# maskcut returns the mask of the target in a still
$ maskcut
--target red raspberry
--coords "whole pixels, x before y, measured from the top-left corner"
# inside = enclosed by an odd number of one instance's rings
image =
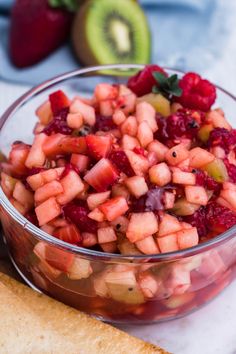
[[[230,151],[230,150],[236,146],[236,129],[232,129],[231,132],[224,128],[214,128],[210,133],[210,135],[208,141],[208,147],[213,147],[218,146],[222,148],[223,148],[227,155]]]
[[[198,74],[192,73],[186,73],[180,81],[179,84],[183,91],[181,97],[175,99],[184,106],[191,109],[195,109],[200,110],[205,112],[209,110],[215,101],[216,97],[216,90],[215,86],[208,81],[201,78]]]
[[[195,170],[196,180],[196,184],[204,187],[209,190],[211,190],[215,192],[215,194],[219,194],[219,193],[221,189],[221,184],[215,181],[212,177],[208,176],[205,172],[201,170],[197,170],[196,172]]]
[[[224,232],[232,227],[236,224],[236,213],[229,209],[220,205],[215,202],[212,202],[206,206],[206,219],[208,226],[210,230],[219,234],[222,232]]]
[[[134,172],[126,155],[124,151],[120,150],[113,150],[109,155],[109,159],[117,168],[119,172],[123,172],[124,173],[128,176],[130,177],[134,176]]]
[[[235,165],[230,163],[228,159],[224,159],[224,163],[227,169],[229,177],[231,181],[231,182],[236,183],[236,167]]]
[[[68,204],[63,207],[63,212],[66,219],[67,219],[76,225],[82,233],[83,232],[96,233],[98,226],[97,222],[93,220],[88,217],[89,210],[86,205],[82,205],[81,206],[79,202],[73,202]]]
[[[96,116],[95,131],[102,131],[106,132],[117,128],[117,126],[113,121],[112,117],[108,117],[100,115],[96,115]]]
[[[157,65],[146,65],[144,69],[140,71],[129,79],[127,85],[137,96],[142,96],[152,91],[152,87],[156,85],[157,83],[155,79],[152,74],[154,72],[159,72],[167,76],[166,72],[160,67]]]
[[[66,120],[69,109],[67,108],[65,108],[59,112],[57,116],[55,116],[51,122],[44,128],[43,132],[47,135],[49,135],[49,136],[53,134],[60,133],[65,135],[69,135],[71,134],[73,130],[68,126]]]

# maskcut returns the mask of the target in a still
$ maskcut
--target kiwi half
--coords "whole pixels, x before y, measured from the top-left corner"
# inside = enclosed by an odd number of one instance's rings
[[[147,21],[144,13],[138,3],[132,0],[88,0],[82,5],[75,18],[72,30],[72,41],[75,52],[79,60],[86,65],[129,63],[145,64],[150,62],[150,33]]]

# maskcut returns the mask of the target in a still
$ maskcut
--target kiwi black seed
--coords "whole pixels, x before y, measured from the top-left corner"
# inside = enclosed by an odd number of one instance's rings
[[[129,63],[139,63],[144,64],[150,62],[150,34],[147,20],[143,11],[139,5],[134,0],[87,0],[78,12],[75,18],[72,33],[72,41],[75,52],[78,58],[82,63],[87,65],[104,64]]]

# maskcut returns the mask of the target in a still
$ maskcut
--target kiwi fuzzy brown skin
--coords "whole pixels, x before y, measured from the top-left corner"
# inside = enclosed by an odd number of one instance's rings
[[[103,64],[113,64],[113,62],[102,62],[97,59],[92,48],[88,44],[88,40],[86,30],[86,19],[89,14],[90,8],[96,0],[86,0],[83,4],[79,9],[75,17],[74,22],[72,28],[72,32],[71,36],[73,49],[76,56],[79,60],[81,64],[90,66],[94,65]],[[151,43],[150,36],[150,32],[147,41],[149,42],[149,46],[146,60],[142,62],[137,62],[141,64],[150,63],[150,54],[151,50],[150,41]],[[131,0],[132,2],[137,3],[137,0]],[[136,60],[131,62],[136,64]],[[126,1],[130,1],[130,0],[126,0]],[[113,0],[116,1],[118,0]]]

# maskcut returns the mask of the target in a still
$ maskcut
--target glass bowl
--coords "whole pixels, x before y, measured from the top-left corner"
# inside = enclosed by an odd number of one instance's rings
[[[197,309],[218,295],[235,278],[236,244],[236,226],[215,238],[186,250],[164,254],[127,256],[115,254],[104,253],[83,248],[66,243],[49,235],[33,225],[18,212],[11,204],[0,188],[0,213],[4,234],[4,240],[8,247],[10,256],[17,270],[30,286],[56,299],[108,322],[144,324],[174,319],[187,314]],[[96,84],[102,81],[113,83],[121,83],[126,81],[131,72],[142,68],[142,65],[110,65],[99,67],[92,67],[68,73],[48,81],[32,89],[20,98],[5,112],[0,121],[0,150],[8,154],[12,142],[19,140],[30,143],[33,137],[32,132],[36,121],[35,108],[47,98],[48,94],[60,88],[71,96],[78,94],[90,96]],[[232,124],[236,109],[236,98],[217,86],[217,106],[223,107],[227,117]],[[167,69],[169,74],[177,73],[181,76],[176,70]],[[45,259],[50,259],[50,265]]]

